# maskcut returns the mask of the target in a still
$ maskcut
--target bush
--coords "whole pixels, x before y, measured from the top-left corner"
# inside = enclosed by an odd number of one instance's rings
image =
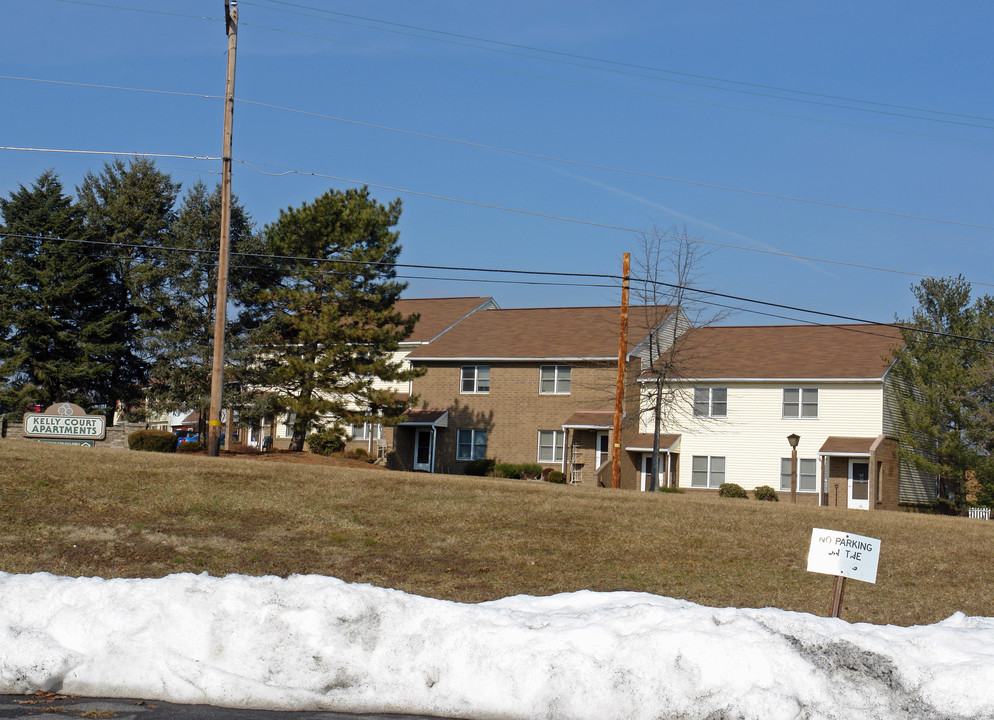
[[[351,456],[356,460],[365,461],[369,461],[369,455],[368,451],[364,448],[356,448],[351,451]]]
[[[724,483],[719,486],[719,491],[718,493],[720,497],[735,498],[739,498],[748,499],[748,494],[740,485],[733,483]]]
[[[775,502],[778,502],[778,495],[773,487],[766,485],[755,488],[754,493],[755,500]]]
[[[521,464],[505,463],[496,463],[493,467],[492,472],[493,476],[497,477],[517,479],[536,479],[542,477],[543,473],[542,467],[536,463],[525,463]]]
[[[553,470],[546,474],[547,481],[552,483],[561,484],[566,484],[567,481],[566,476],[563,472],[557,470]]]
[[[345,440],[340,430],[336,429],[330,429],[315,433],[307,437],[308,447],[311,453],[327,456],[343,450],[345,446]]]
[[[483,477],[488,475],[493,472],[497,460],[490,458],[482,458],[471,461],[464,470],[466,475]]]
[[[133,450],[166,453],[175,453],[178,445],[178,437],[174,433],[163,430],[152,430],[141,430],[131,433],[128,437],[129,448]]]
[[[177,452],[195,452],[201,450],[202,448],[201,444],[197,441],[180,442],[177,447]]]
[[[668,487],[662,486],[657,488],[656,492],[667,493],[681,494],[685,491],[678,487]]]

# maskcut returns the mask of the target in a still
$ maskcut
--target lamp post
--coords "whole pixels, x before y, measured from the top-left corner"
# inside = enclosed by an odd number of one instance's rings
[[[791,447],[791,484],[790,488],[791,504],[796,503],[797,481],[797,448],[800,438],[795,432],[786,437]]]

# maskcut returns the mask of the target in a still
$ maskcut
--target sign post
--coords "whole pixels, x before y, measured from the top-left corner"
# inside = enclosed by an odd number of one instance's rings
[[[51,405],[42,413],[29,412],[23,415],[24,437],[66,444],[93,446],[97,440],[105,439],[106,419],[101,415],[87,415],[84,409],[72,403],[65,402]]]
[[[880,539],[873,538],[837,531],[813,528],[808,558],[807,571],[835,575],[830,616],[840,618],[846,580],[850,578],[875,584],[879,557]]]

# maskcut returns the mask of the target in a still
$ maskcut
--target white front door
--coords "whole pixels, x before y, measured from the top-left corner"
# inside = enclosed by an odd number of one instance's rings
[[[417,428],[415,432],[415,448],[413,468],[416,471],[432,472],[433,438],[433,431],[429,428]]]
[[[611,457],[610,453],[609,434],[608,432],[598,432],[596,440],[596,458],[595,469],[598,468]]]
[[[849,460],[848,494],[848,507],[853,509],[869,510],[869,461]]]

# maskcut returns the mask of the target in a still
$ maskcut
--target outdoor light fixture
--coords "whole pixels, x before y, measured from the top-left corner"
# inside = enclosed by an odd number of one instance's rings
[[[796,503],[797,481],[797,448],[800,438],[795,432],[786,437],[791,447],[791,485],[790,489],[791,497],[791,503]]]

